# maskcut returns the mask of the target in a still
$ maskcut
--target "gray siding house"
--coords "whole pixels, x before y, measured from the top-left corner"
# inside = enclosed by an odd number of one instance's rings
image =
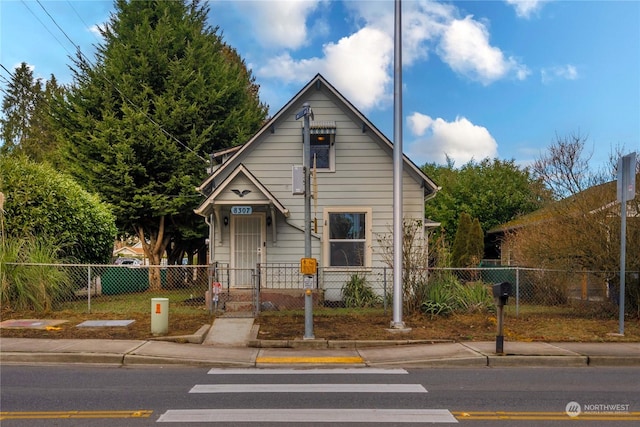
[[[315,176],[312,187],[313,200],[311,204],[312,256],[318,260],[318,266],[324,273],[358,271],[386,266],[377,236],[390,233],[393,219],[393,145],[385,136],[326,80],[319,73],[279,111],[244,145],[214,153],[211,173],[198,189],[206,198],[196,210],[209,224],[209,263],[228,266],[230,286],[238,288],[251,287],[251,275],[248,271],[257,265],[298,264],[304,255],[304,196],[295,188],[292,169],[303,164],[303,119],[295,120],[304,103],[310,104],[313,114],[310,124],[312,165],[315,157]],[[405,219],[424,220],[424,202],[438,191],[438,186],[404,155],[403,182],[403,207]]]

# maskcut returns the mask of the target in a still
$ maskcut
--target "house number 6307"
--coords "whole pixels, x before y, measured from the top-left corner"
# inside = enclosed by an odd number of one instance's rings
[[[231,213],[235,215],[248,215],[252,214],[252,207],[250,206],[233,206],[231,209]]]

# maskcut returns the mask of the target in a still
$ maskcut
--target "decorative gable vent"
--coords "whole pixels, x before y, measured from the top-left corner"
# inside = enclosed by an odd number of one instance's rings
[[[336,125],[335,121],[310,121],[310,134],[314,135],[319,134],[336,134]],[[302,122],[302,129],[304,124]]]

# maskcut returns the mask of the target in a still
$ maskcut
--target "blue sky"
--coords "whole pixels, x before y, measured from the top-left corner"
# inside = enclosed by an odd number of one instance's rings
[[[557,137],[578,133],[586,137],[594,168],[604,166],[612,149],[624,146],[624,153],[640,150],[640,1],[464,1],[444,2],[403,0],[403,149],[418,166],[428,162],[444,163],[445,153],[460,166],[472,158],[513,159],[524,166],[540,155]],[[253,72],[261,89],[260,96],[274,114],[317,73],[321,73],[386,135],[393,140],[393,1],[307,1],[210,1],[210,25],[219,26],[225,41],[237,49]],[[24,61],[32,66],[37,77],[48,78],[52,72],[62,83],[70,83],[69,57],[76,44],[89,56],[100,39],[94,26],[103,24],[113,10],[111,1],[0,1],[0,64],[11,70]],[[8,76],[1,70],[0,86]]]

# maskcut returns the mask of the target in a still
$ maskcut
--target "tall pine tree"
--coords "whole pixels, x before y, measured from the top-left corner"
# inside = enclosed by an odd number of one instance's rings
[[[50,80],[46,81],[44,88],[41,79],[34,79],[33,70],[24,62],[15,69],[5,91],[7,95],[3,98],[2,107],[3,116],[0,120],[0,137],[2,141],[0,148],[0,154],[7,155],[23,155],[36,162],[49,161],[56,164],[57,154],[57,146],[52,127],[50,106],[54,102],[54,98],[63,95],[65,89],[58,85],[56,78],[52,75]]]
[[[258,100],[257,87],[251,73],[234,49],[224,43],[217,29],[207,25],[208,7],[196,1],[138,1],[116,0],[114,13],[101,32],[105,41],[97,47],[96,57],[92,62],[80,54],[75,61],[75,84],[71,87],[66,108],[58,112],[61,139],[67,141],[66,156],[70,171],[91,190],[99,193],[114,206],[120,231],[131,231],[138,236],[151,263],[158,266],[172,238],[180,239],[193,223],[193,210],[201,200],[195,189],[206,176],[208,152],[246,142],[264,121],[268,109]],[[150,269],[151,290],[160,286],[159,269]]]
[[[459,218],[458,225],[452,248],[452,266],[458,268],[467,267],[468,263],[468,243],[472,225],[472,220],[470,215],[466,212],[462,212]]]

